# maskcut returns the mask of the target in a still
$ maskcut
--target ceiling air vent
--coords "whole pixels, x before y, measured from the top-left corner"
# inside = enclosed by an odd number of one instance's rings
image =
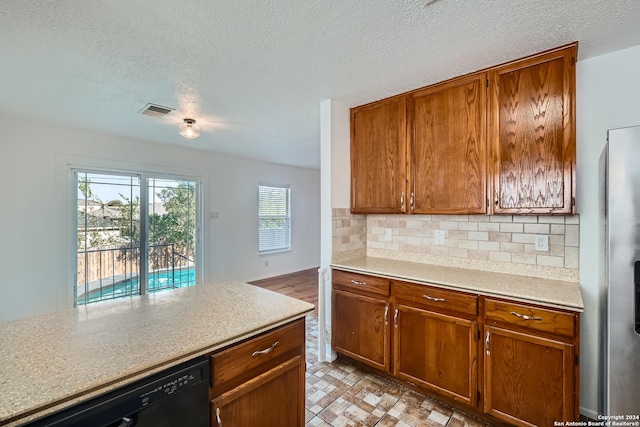
[[[166,115],[175,110],[174,108],[166,107],[154,104],[149,103],[139,111],[139,114],[145,115],[153,117],[162,117]]]

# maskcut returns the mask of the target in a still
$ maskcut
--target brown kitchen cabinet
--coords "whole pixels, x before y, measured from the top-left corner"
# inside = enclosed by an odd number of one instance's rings
[[[407,200],[406,195],[406,96],[399,96],[351,109],[351,213],[405,213]]]
[[[332,345],[337,352],[454,403],[464,405],[472,412],[485,415],[492,422],[500,421],[519,426],[553,425],[554,421],[579,421],[579,313],[448,289],[428,285],[332,269],[333,287]]]
[[[575,64],[577,53],[577,43],[566,46],[494,68],[489,71],[489,110],[488,138],[492,157],[491,180],[494,214],[575,214],[575,171],[576,149],[575,122]]]
[[[487,298],[485,302],[484,354],[484,412],[511,424],[521,426],[533,426],[552,425],[556,422],[579,420],[578,387],[578,337],[579,319],[578,314]]]
[[[211,405],[211,421],[213,427],[262,425],[267,426],[303,426],[305,417],[305,319],[300,319],[242,343],[216,353],[211,356],[212,366],[212,383],[210,391]]]
[[[407,99],[408,110],[409,177],[409,209],[412,214],[483,214],[487,212],[486,179],[487,152],[486,135],[486,85],[487,77],[485,73],[477,73],[472,75],[428,87],[408,94]]]
[[[577,42],[548,51],[351,109],[351,213],[480,214],[575,214],[575,166],[576,162],[575,109],[575,64],[577,53]]]
[[[332,298],[332,345],[336,351],[375,368],[386,372],[390,372],[390,334],[389,319],[390,313],[389,290],[389,280],[376,277],[334,270],[332,276],[333,291]]]
[[[477,296],[420,285],[393,281],[392,288],[394,315],[393,328],[393,355],[394,375],[398,378],[468,405],[475,407],[477,403],[477,344],[479,332],[477,320]]]

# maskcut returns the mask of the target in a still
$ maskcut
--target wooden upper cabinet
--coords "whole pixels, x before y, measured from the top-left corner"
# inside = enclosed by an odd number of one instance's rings
[[[486,73],[479,73],[426,88],[409,94],[407,101],[408,109],[410,160],[411,171],[409,181],[410,185],[409,208],[411,213],[422,214],[479,214],[487,212],[486,199],[486,114]]]
[[[407,204],[406,191],[406,96],[403,95],[355,108],[351,110],[351,212],[356,213],[405,213]]]
[[[351,109],[351,213],[480,214],[575,214],[575,169],[576,151],[575,128],[575,64],[578,43],[575,43],[356,108]]]
[[[489,71],[489,144],[492,150],[492,190],[494,213],[530,214],[575,214],[573,198],[575,194],[575,64],[578,44],[573,44],[495,68]]]

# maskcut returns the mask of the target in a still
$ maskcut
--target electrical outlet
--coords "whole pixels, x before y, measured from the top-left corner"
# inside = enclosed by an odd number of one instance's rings
[[[387,241],[391,241],[392,239],[392,230],[388,228],[384,230],[384,240]]]
[[[268,267],[269,266],[269,262],[270,261],[266,260],[264,262],[265,267]]]
[[[327,343],[328,342],[330,342],[331,334],[331,330],[330,325],[327,325],[325,331],[325,335]]]
[[[535,250],[538,251],[548,251],[548,235],[536,235],[535,238]]]
[[[435,230],[434,233],[434,243],[438,245],[444,245],[445,243],[445,231],[443,230]]]

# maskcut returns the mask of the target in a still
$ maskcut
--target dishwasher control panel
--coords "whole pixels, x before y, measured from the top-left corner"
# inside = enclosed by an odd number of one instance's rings
[[[181,391],[203,381],[204,372],[202,368],[198,367],[193,367],[187,371],[178,373],[171,377],[165,377],[157,383],[153,384],[141,391],[140,397],[141,401],[141,406],[145,407],[173,394]]]
[[[154,374],[130,384],[33,421],[23,427],[75,427],[98,426],[113,427],[117,426],[156,427],[160,425],[187,425],[191,427],[206,427],[210,426],[209,413],[209,386],[211,365],[205,357],[200,357]]]

